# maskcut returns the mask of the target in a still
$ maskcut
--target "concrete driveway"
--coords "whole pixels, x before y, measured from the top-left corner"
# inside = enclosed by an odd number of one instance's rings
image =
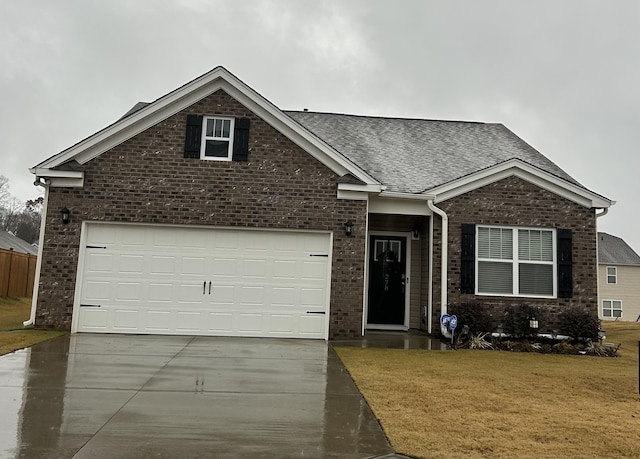
[[[166,336],[75,335],[56,339],[0,358],[0,457],[35,458],[362,458],[389,455],[393,453],[379,425],[332,349],[323,341]]]

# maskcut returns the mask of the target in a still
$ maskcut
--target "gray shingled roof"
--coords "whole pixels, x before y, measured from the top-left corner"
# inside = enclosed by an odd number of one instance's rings
[[[31,254],[37,255],[37,249],[27,242],[10,233],[6,231],[0,231],[0,249],[8,250],[12,249],[16,252]]]
[[[640,265],[640,256],[622,239],[618,237],[610,235],[606,233],[598,232],[598,251],[599,263],[605,264],[628,265]]]
[[[539,152],[526,143],[503,125],[474,122],[446,121],[376,117],[310,112],[284,111],[292,118],[320,138],[383,184],[391,191],[418,193],[512,159],[519,159],[567,181],[582,187],[578,182]]]

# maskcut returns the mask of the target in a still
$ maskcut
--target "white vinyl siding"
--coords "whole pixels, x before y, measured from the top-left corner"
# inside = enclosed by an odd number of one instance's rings
[[[622,301],[618,300],[603,300],[602,310],[602,314],[604,318],[622,318]]]
[[[551,230],[477,226],[477,283],[477,294],[484,294],[518,296],[551,297],[556,295],[555,231]]]

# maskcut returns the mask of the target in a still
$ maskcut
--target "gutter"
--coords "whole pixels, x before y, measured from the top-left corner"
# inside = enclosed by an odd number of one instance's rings
[[[33,293],[30,317],[27,321],[23,322],[23,327],[27,327],[35,325],[36,307],[38,298],[39,282],[43,255],[44,239],[45,232],[49,193],[49,183],[47,179],[41,180],[41,178],[36,176],[34,183],[35,186],[42,186],[45,191],[44,201],[42,210],[41,219],[37,260],[36,265],[36,269],[34,281],[34,291]]]
[[[600,314],[601,309],[600,308],[601,303],[600,290],[600,275],[599,262],[600,264],[599,255],[599,247],[598,226],[597,222],[599,218],[604,216],[608,213],[609,209],[608,207],[602,208],[602,213],[595,213],[596,221],[596,258],[597,256],[596,265],[596,274],[597,296],[597,302],[598,318],[601,319]]]
[[[442,218],[442,238],[441,261],[441,316],[447,313],[448,297],[448,238],[448,215],[442,210],[435,206],[432,199],[428,199],[427,204],[430,210]],[[451,338],[452,335],[448,328],[440,322],[441,334],[447,338]],[[433,264],[433,256],[431,256],[430,277],[432,280]],[[430,239],[430,254],[433,255],[433,238]],[[430,293],[429,304],[430,302],[430,309],[433,307],[431,295]],[[429,312],[429,321],[431,321],[431,309]],[[432,220],[431,231],[433,233],[433,222]]]

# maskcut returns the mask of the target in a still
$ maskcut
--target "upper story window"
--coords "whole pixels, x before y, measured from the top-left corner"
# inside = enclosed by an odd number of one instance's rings
[[[617,284],[617,267],[607,267],[607,284]]]
[[[201,159],[224,160],[231,160],[233,147],[234,119],[230,118],[204,117],[203,122],[203,132],[201,148]]]
[[[476,294],[545,297],[556,297],[556,274],[557,266],[555,244],[555,230],[549,230],[519,228],[478,226],[476,246],[477,250],[476,263]]]
[[[249,140],[250,118],[236,118],[221,116],[208,116],[189,114],[186,118],[186,124],[184,158],[213,160],[220,161],[249,161]]]

